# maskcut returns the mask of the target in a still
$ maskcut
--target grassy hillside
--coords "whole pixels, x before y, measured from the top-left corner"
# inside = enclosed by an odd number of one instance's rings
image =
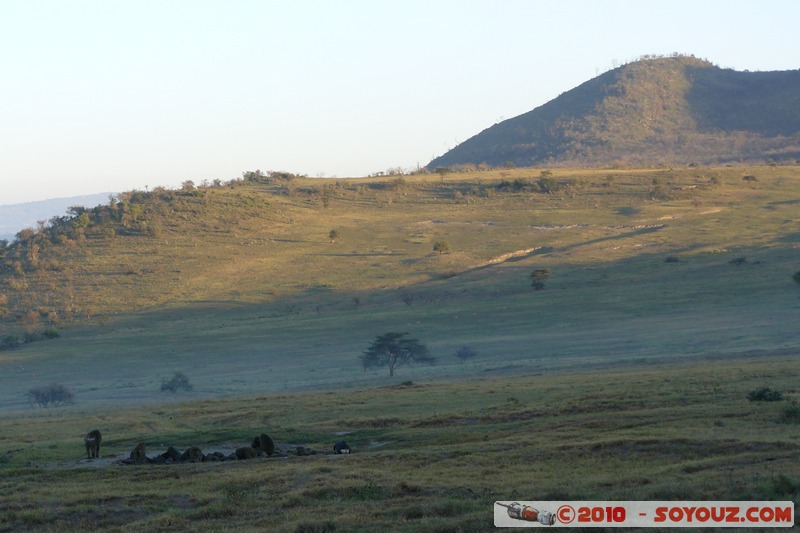
[[[473,375],[522,374],[667,360],[722,357],[745,353],[793,353],[799,343],[796,325],[800,289],[790,276],[800,268],[796,247],[800,230],[794,215],[800,194],[800,169],[795,167],[697,168],[654,170],[556,171],[549,176],[529,170],[347,181],[274,179],[195,191],[135,193],[113,207],[122,214],[93,213],[89,223],[63,237],[32,237],[6,250],[4,336],[21,339],[19,348],[0,351],[0,396],[7,407],[25,408],[27,390],[56,380],[75,390],[79,402],[164,400],[158,385],[176,371],[185,372],[195,385],[194,397],[377,383],[387,379],[382,371],[363,372],[358,357],[377,334],[403,330],[427,344],[440,365],[401,369],[398,379],[454,379]],[[529,276],[534,269],[551,269],[543,291],[532,290]],[[463,365],[453,353],[466,344],[480,355]],[[451,252],[441,255],[433,252],[433,243],[447,240]],[[47,341],[42,334],[52,327],[61,337]],[[333,228],[340,234],[333,244],[328,236]]]
[[[602,499],[799,500],[797,393],[800,289],[791,276],[800,269],[800,168],[775,166],[628,170],[525,170],[336,181],[273,176],[196,189],[126,193],[116,203],[32,230],[3,252],[2,339],[19,338],[20,345],[0,352],[0,531],[112,530],[261,531],[489,531],[494,500]],[[321,453],[238,462],[132,466],[114,465],[141,441],[153,457],[171,446],[230,452],[266,430],[284,451],[303,444]],[[424,342],[439,361],[435,366],[402,367],[392,379],[385,369],[362,369],[359,357],[376,335],[401,330]],[[55,381],[76,395],[72,405],[47,409],[31,406],[25,392]],[[81,437],[96,426],[105,434],[101,461],[85,461]],[[176,372],[185,373],[195,388],[174,395],[159,389]],[[764,386],[782,392],[784,401],[749,402],[746,394]],[[355,448],[352,456],[325,454],[342,437]],[[543,290],[532,289],[530,274],[548,268]],[[465,345],[478,355],[462,363],[454,354]],[[437,241],[447,241],[449,253],[433,252]]]
[[[620,164],[647,165],[654,164],[720,164],[746,161],[760,163],[772,161],[795,162],[800,156],[800,146],[796,137],[800,129],[800,71],[756,72],[738,72],[717,67],[708,62],[691,57],[646,58],[620,67],[596,77],[529,112],[492,126],[430,162],[429,168],[485,164],[496,166],[508,164],[528,167],[538,165],[578,166]]]

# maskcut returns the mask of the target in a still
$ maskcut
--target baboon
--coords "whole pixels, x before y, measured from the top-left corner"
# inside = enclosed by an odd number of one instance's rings
[[[213,452],[206,455],[204,461],[209,462],[218,461],[222,461],[226,459],[226,456],[220,452]]]
[[[130,453],[130,459],[133,464],[145,464],[149,462],[147,457],[146,452],[145,444],[140,442],[136,446]]]
[[[199,447],[193,446],[189,448],[181,455],[180,460],[182,462],[202,462],[204,459],[204,455]]]
[[[99,458],[100,447],[101,441],[101,434],[99,430],[96,429],[89,432],[85,437],[85,447],[87,455],[87,459]]]
[[[337,441],[334,445],[333,449],[335,454],[348,454],[352,452],[348,444],[344,441]]]
[[[259,436],[255,436],[251,444],[251,447],[257,450],[260,449],[268,456],[272,456],[275,450],[275,445],[273,441],[267,434],[263,433]]]
[[[263,456],[265,452],[260,448],[246,447],[243,447],[236,449],[235,454],[237,459],[241,460],[252,459]]]
[[[162,455],[164,459],[174,463],[175,462],[179,461],[182,454],[174,447],[170,446]]]
[[[298,456],[302,456],[315,455],[316,451],[310,448],[301,446],[297,446],[296,449],[296,453]]]
[[[268,457],[272,456],[275,450],[275,445],[273,440],[266,434],[262,433],[259,438],[260,444],[260,448]]]

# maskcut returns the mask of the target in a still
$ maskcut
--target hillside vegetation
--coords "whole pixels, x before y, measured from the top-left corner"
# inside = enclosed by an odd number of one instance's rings
[[[73,216],[20,234],[20,239],[3,250],[3,344],[0,394],[8,406],[25,406],[27,389],[56,380],[74,389],[78,401],[159,401],[158,384],[179,370],[195,383],[195,397],[378,382],[386,378],[381,370],[362,371],[358,357],[376,336],[389,331],[407,332],[427,345],[440,364],[400,370],[399,376],[428,379],[549,371],[747,353],[789,353],[797,349],[798,286],[791,277],[800,267],[797,252],[800,228],[794,215],[800,196],[800,170],[796,167],[698,168],[580,171],[501,170],[477,173],[342,180],[321,180],[254,173],[235,183],[174,191],[160,190],[124,194],[108,206],[86,211],[75,208]],[[550,269],[543,290],[532,290],[530,275],[536,269]],[[480,354],[465,365],[452,354],[465,345]],[[432,250],[440,240],[448,243],[447,254]]]
[[[2,347],[0,358],[0,531],[189,531],[400,532],[489,531],[495,500],[800,500],[798,374],[800,287],[792,277],[800,270],[800,167],[767,166],[547,171],[519,169],[348,180],[307,179],[280,173],[249,173],[233,183],[123,194],[105,206],[43,223],[3,248]],[[279,455],[243,461],[127,466],[117,464],[142,442],[152,458],[171,446],[229,453],[265,431],[278,444]],[[363,368],[360,357],[377,335],[402,331],[425,344],[437,365],[401,366],[393,377],[383,368]],[[45,409],[29,403],[29,390],[53,383],[73,393],[74,402]],[[86,459],[82,436],[96,427],[104,433],[100,459]],[[353,455],[331,455],[332,444],[343,438],[353,447]],[[298,456],[295,446],[312,448],[316,455]],[[169,378],[191,386],[169,389]]]
[[[643,59],[609,71],[565,93],[532,111],[494,125],[430,162],[429,168],[487,164],[491,166],[509,165],[522,166],[548,165],[553,166],[688,164],[719,164],[733,162],[761,163],[775,161],[794,163],[800,156],[800,70],[768,72],[740,72],[720,68],[694,57],[676,56]]]

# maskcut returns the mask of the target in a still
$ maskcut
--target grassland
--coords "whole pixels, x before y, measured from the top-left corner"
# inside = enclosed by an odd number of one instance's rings
[[[47,246],[39,251],[39,268],[26,267],[22,276],[6,269],[6,296],[10,310],[1,326],[8,331],[47,326],[51,315],[62,337],[0,352],[0,399],[7,408],[27,408],[26,390],[58,380],[75,390],[80,401],[162,401],[158,384],[177,370],[188,374],[199,397],[382,383],[383,373],[362,373],[358,357],[375,335],[394,330],[407,331],[427,344],[440,365],[403,370],[398,378],[435,379],[536,372],[750,353],[792,352],[797,346],[798,288],[790,276],[799,269],[797,203],[800,198],[800,169],[793,167],[556,171],[553,178],[574,183],[551,194],[497,187],[500,183],[535,182],[539,171],[518,169],[474,174],[355,180],[304,180],[208,189],[202,196],[180,196],[168,207],[145,203],[142,219],[161,228],[157,236],[122,228],[114,239],[103,238],[101,228],[72,244]],[[550,268],[545,291],[531,291],[529,276],[534,268]],[[465,344],[480,354],[465,366],[452,355]],[[451,252],[440,256],[431,249],[437,240],[449,241]],[[333,227],[340,235],[334,244],[327,237]],[[30,255],[18,249],[6,255],[24,258]],[[40,267],[57,262],[59,271]],[[35,324],[25,321],[33,309]]]
[[[268,180],[167,195],[140,194],[141,207],[109,225],[89,225],[84,233],[39,247],[34,258],[25,246],[5,250],[3,335],[53,325],[62,336],[0,352],[0,529],[212,530],[339,531],[469,531],[489,529],[494,499],[630,499],[797,498],[799,425],[776,422],[789,402],[751,403],[744,396],[755,387],[771,386],[792,399],[797,395],[800,289],[791,277],[800,267],[800,167],[719,168],[553,171],[551,178],[566,185],[547,194],[536,189],[540,170],[512,169],[480,173],[353,180]],[[141,440],[153,451],[196,444],[204,448],[242,445],[264,429],[281,443],[304,444],[327,451],[342,431],[358,452],[349,457],[318,456],[165,467],[94,467],[80,460],[82,435],[96,426],[108,437],[102,454],[122,456]],[[403,367],[392,380],[385,370],[363,370],[358,357],[377,334],[404,330],[425,343],[440,362],[435,366]],[[33,409],[25,391],[57,380],[75,391],[76,404],[58,409]],[[174,396],[159,392],[160,384],[177,370],[189,376],[195,391]],[[532,291],[529,276],[534,268],[551,269],[544,291]],[[463,345],[479,355],[463,364],[453,355]],[[451,253],[434,254],[433,242],[447,240]]]
[[[347,391],[263,395],[242,399],[172,403],[146,409],[86,409],[77,407],[2,417],[0,447],[7,450],[0,460],[0,530],[219,531],[489,531],[494,500],[618,499],[773,500],[798,499],[800,426],[778,422],[787,402],[748,402],[745,394],[766,384],[795,396],[799,368],[794,357],[752,357],[727,361],[655,365],[643,368],[386,386]],[[251,436],[267,430],[280,445],[305,445],[326,453],[336,439],[346,438],[355,451],[351,456],[320,455],[178,465],[101,466],[84,459],[78,428],[103,427],[108,437],[102,452],[106,460],[125,457],[137,442],[144,441],[153,455],[173,446],[200,445],[205,451],[249,443]]]

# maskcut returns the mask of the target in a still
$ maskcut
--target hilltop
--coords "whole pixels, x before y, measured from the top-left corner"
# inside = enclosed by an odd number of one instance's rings
[[[717,67],[706,61],[686,56],[645,58],[606,72],[529,112],[494,125],[469,139],[428,164],[431,169],[461,165],[571,166],[679,164],[721,164],[733,162],[761,163],[775,161],[793,162],[800,157],[800,70],[765,72],[741,72]]]
[[[92,206],[107,203],[112,193],[97,193],[99,194],[86,195],[64,198],[56,198],[45,200],[6,205],[0,205],[0,240],[12,241],[18,232],[29,227],[35,227],[39,221],[47,222],[54,216],[62,216],[66,214],[69,207],[77,205]]]

